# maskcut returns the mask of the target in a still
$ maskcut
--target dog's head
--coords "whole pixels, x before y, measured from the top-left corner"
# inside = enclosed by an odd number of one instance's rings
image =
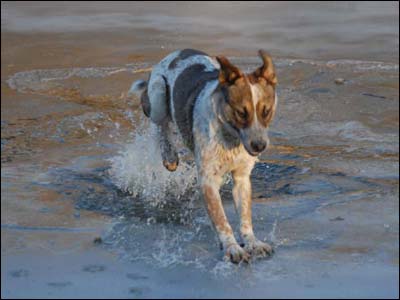
[[[254,156],[258,155],[267,148],[269,142],[267,132],[268,127],[272,120],[275,113],[277,101],[276,96],[276,88],[277,80],[273,63],[269,54],[260,49],[259,54],[264,64],[252,73],[248,74],[244,74],[225,57],[221,56],[217,56],[216,58],[220,65],[219,81],[223,97],[222,105],[220,111],[220,117],[231,132],[235,132],[239,137],[245,148],[250,155]]]

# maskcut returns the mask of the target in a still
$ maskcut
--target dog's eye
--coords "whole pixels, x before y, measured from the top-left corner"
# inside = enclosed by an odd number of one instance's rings
[[[270,110],[268,110],[266,106],[264,106],[261,114],[262,118],[265,119],[269,116]]]
[[[243,111],[236,110],[235,113],[236,111],[237,116],[241,119],[246,119],[248,115],[247,109],[245,108],[244,107]]]

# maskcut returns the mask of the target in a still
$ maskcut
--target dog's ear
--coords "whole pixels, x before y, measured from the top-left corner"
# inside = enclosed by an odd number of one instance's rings
[[[238,78],[243,77],[243,73],[239,70],[239,68],[233,65],[226,57],[222,56],[217,56],[216,58],[220,65],[219,82],[223,84],[225,83],[229,84],[233,84]]]
[[[257,78],[261,77],[271,84],[275,86],[277,84],[277,80],[275,72],[275,68],[273,64],[271,56],[266,52],[263,50],[259,50],[259,55],[263,62],[263,65],[255,71],[253,72],[253,76]]]

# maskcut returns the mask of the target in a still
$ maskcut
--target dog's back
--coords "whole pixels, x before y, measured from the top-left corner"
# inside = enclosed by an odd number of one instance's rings
[[[167,56],[154,67],[147,84],[143,81],[137,82],[132,86],[132,90],[141,94],[142,106],[147,116],[148,114],[154,123],[162,125],[166,120],[173,121],[177,126],[185,144],[191,149],[194,147],[192,130],[193,126],[193,109],[197,99],[207,83],[211,81],[218,81],[219,67],[218,63],[205,53],[197,50],[186,49],[184,50],[176,51]]]

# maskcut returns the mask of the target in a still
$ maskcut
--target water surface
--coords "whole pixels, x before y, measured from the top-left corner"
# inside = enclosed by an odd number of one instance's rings
[[[398,10],[392,10],[396,3],[344,4],[234,4],[193,6],[174,4],[168,6],[135,4],[97,5],[87,4],[39,4],[35,7],[2,2],[2,40],[1,181],[2,297],[118,297],[122,298],[191,297],[398,297],[399,237],[399,125]],[[149,68],[173,48],[189,45],[213,54],[225,53],[246,72],[254,69],[260,64],[254,50],[260,47],[270,49],[274,55],[279,79],[277,116],[270,129],[271,146],[252,172],[254,228],[258,238],[275,244],[276,254],[270,259],[252,261],[251,265],[234,265],[222,261],[222,254],[196,187],[196,176],[190,155],[182,149],[183,162],[176,173],[168,173],[162,165],[152,127],[142,115],[138,99],[127,97],[126,92],[134,79],[147,78]],[[238,226],[230,193],[231,183],[228,177],[221,191],[227,215],[237,232]],[[220,17],[221,9],[238,22],[225,23]],[[344,84],[335,84],[336,78],[344,78]]]

